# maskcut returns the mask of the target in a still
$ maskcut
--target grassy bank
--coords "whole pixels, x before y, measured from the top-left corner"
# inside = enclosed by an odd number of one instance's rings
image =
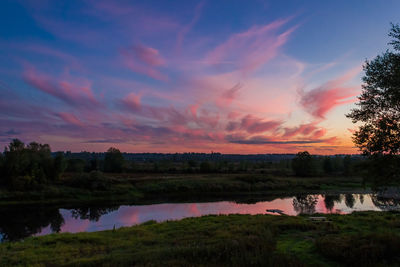
[[[57,182],[23,190],[12,190],[0,189],[0,205],[31,203],[77,203],[107,201],[118,203],[130,202],[135,203],[150,201],[162,197],[162,199],[197,199],[203,197],[209,199],[216,196],[221,197],[255,195],[272,196],[307,193],[342,192],[362,189],[362,178],[352,177],[339,177],[335,176],[321,177],[279,177],[262,174],[176,174],[172,175],[152,174],[106,174],[96,173],[95,175],[81,174],[66,174]]]
[[[0,266],[60,266],[69,265],[92,266],[123,266],[140,265],[175,266],[202,265],[215,266],[225,265],[234,266],[283,266],[354,265],[358,266],[395,265],[400,263],[400,259],[397,251],[400,246],[400,214],[389,212],[360,212],[349,215],[326,215],[330,222],[313,222],[304,216],[295,217],[283,216],[259,215],[254,216],[248,215],[208,216],[161,223],[149,222],[136,226],[114,230],[90,233],[67,234],[68,233],[29,238],[22,242],[0,244]]]

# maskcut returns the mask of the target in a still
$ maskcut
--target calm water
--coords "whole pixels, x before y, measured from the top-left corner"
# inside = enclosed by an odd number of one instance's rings
[[[138,224],[151,220],[155,220],[159,222],[169,220],[176,220],[188,217],[194,217],[212,214],[267,214],[266,209],[279,209],[289,215],[297,215],[301,213],[350,213],[354,211],[400,209],[400,200],[391,198],[384,198],[374,194],[342,194],[325,196],[321,195],[309,195],[281,198],[248,204],[224,201],[203,203],[171,203],[147,205],[117,206],[108,206],[84,207],[72,209],[37,207],[33,206],[25,207],[0,208],[0,241],[16,240],[35,235],[43,235],[55,232],[69,232],[96,231],[116,228]]]

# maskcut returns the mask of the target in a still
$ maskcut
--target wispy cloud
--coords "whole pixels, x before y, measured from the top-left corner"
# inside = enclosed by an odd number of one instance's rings
[[[45,74],[39,72],[32,66],[28,66],[23,74],[23,78],[25,82],[36,89],[54,97],[62,101],[74,106],[78,106],[82,108],[88,108],[92,107],[99,106],[99,103],[95,97],[92,91],[90,82],[86,80],[82,81],[82,84],[78,84],[72,81],[64,79],[59,80]]]
[[[146,46],[140,45],[135,45],[129,48],[121,50],[121,54],[123,58],[123,61],[126,66],[133,71],[138,73],[143,74],[157,80],[164,81],[168,81],[168,76],[162,73],[156,68],[165,65],[165,60],[161,56],[158,50],[154,48]]]
[[[356,101],[355,96],[359,94],[360,86],[345,86],[346,82],[353,78],[360,72],[360,68],[356,68],[351,70],[342,76],[334,80],[328,82],[309,91],[300,90],[300,97],[301,95],[300,103],[305,109],[309,113],[314,116],[318,118],[325,118],[326,114],[331,110],[337,106],[349,103],[352,103]]]

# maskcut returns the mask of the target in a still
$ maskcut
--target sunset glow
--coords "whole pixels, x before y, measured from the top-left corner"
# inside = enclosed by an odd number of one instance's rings
[[[362,65],[365,59],[385,50],[388,39],[386,33],[391,21],[398,22],[399,1],[307,1],[301,5],[296,1],[281,3],[274,1],[165,1],[9,1],[1,2],[0,59],[0,144],[2,148],[14,138],[51,144],[52,150],[93,151],[104,151],[112,145],[125,152],[208,152],[215,151],[223,153],[294,153],[305,150],[318,154],[359,153],[350,140],[355,126],[345,116],[354,105],[361,90]]]

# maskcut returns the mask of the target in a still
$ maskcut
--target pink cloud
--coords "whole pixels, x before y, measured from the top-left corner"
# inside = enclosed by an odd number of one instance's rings
[[[242,118],[240,122],[233,122],[235,121],[228,122],[226,129],[228,131],[244,130],[251,134],[258,133],[275,130],[280,126],[281,126],[282,122],[278,121],[270,120],[264,120],[262,119],[249,114]]]
[[[121,101],[123,104],[132,110],[134,110],[135,111],[140,109],[141,105],[141,95],[138,95],[134,93],[130,93],[123,99]]]
[[[253,27],[244,32],[232,35],[227,41],[218,46],[206,56],[205,62],[216,65],[223,64],[230,65],[245,72],[254,71],[271,59],[277,54],[279,48],[286,43],[289,36],[294,30],[294,27],[280,34],[276,35],[276,31],[288,22],[288,18],[284,20],[278,20],[266,25]]]
[[[136,56],[136,57],[144,63],[151,66],[160,66],[165,65],[165,61],[160,55],[158,50],[151,47],[149,47],[141,45],[136,45],[131,48]]]
[[[57,114],[57,115],[66,122],[72,124],[76,126],[84,126],[83,122],[77,118],[74,114],[63,112],[61,112]]]
[[[285,130],[283,137],[288,138],[301,134],[302,135],[308,135],[317,130],[317,126],[316,128],[315,123],[311,123],[307,124],[303,124],[297,127],[288,128],[284,128],[284,132]]]
[[[314,132],[311,137],[313,139],[318,139],[322,137],[326,134],[327,130],[323,128],[321,129],[320,129]]]
[[[160,72],[156,67],[165,65],[165,61],[159,53],[159,51],[153,48],[140,45],[136,45],[128,49],[123,49],[121,52],[123,59],[124,64],[130,69],[135,72],[145,75],[157,80],[164,81],[168,81],[168,76]]]
[[[221,106],[225,106],[230,105],[235,98],[236,98],[239,91],[242,87],[243,86],[239,83],[236,84],[236,85],[229,89],[224,91],[221,95],[217,101],[217,105]]]
[[[331,110],[337,106],[349,103],[352,103],[356,101],[355,96],[359,94],[359,86],[344,86],[343,84],[347,82],[357,74],[359,73],[359,67],[334,80],[328,82],[322,85],[307,92],[303,90],[300,91],[300,97],[301,95],[300,103],[305,109],[309,113],[314,116],[318,118],[324,119],[326,114]]]
[[[38,90],[50,95],[67,103],[75,106],[79,106],[83,108],[90,106],[90,107],[99,106],[99,103],[94,96],[93,92],[92,92],[90,83],[85,80],[83,85],[72,82],[65,80],[57,80],[49,76],[42,73],[38,73],[32,66],[27,68],[23,74],[23,78],[25,81],[27,83]]]
[[[247,137],[242,137],[237,139],[231,135],[227,135],[226,140],[230,142],[235,144],[252,145],[288,145],[317,144],[321,144],[323,143],[334,144],[338,138],[334,137],[323,139],[314,139],[310,138],[306,139],[296,139],[292,140],[282,139],[276,136],[272,136],[262,135]]]

